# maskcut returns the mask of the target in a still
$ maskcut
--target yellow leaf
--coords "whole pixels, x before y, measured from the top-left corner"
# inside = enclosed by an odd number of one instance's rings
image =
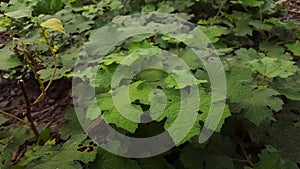
[[[61,20],[56,18],[51,18],[53,19],[48,19],[48,20],[42,23],[41,22],[41,26],[45,28],[49,28],[55,30],[56,30],[65,34],[66,34],[66,33],[63,27]]]

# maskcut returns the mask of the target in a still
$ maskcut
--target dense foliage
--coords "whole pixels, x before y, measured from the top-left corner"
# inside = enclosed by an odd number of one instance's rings
[[[176,143],[176,147],[159,156],[139,159],[129,159],[114,155],[100,148],[87,137],[81,128],[75,112],[71,109],[66,115],[66,121],[59,126],[60,139],[65,141],[64,145],[57,144],[55,140],[49,140],[50,132],[46,125],[37,140],[37,144],[27,151],[17,164],[12,164],[10,160],[14,152],[27,141],[34,138],[29,126],[17,124],[7,126],[1,125],[0,136],[0,168],[50,168],[60,168],[147,169],[225,169],[298,169],[300,164],[300,60],[300,21],[282,19],[288,13],[280,5],[283,1],[263,0],[176,0],[172,1],[144,0],[129,1],[123,0],[42,0],[11,0],[7,3],[1,2],[0,32],[9,32],[10,41],[0,47],[0,70],[5,71],[4,78],[11,79],[21,79],[34,77],[40,82],[42,94],[51,81],[63,78],[73,78],[88,83],[88,90],[95,89],[98,104],[89,101],[89,98],[80,98],[86,105],[81,108],[86,120],[96,120],[101,114],[105,121],[124,134],[141,138],[155,135],[164,131],[175,121],[180,107],[180,89],[187,87],[184,83],[179,85],[167,72],[153,70],[142,71],[131,81],[129,90],[131,103],[137,110],[148,110],[151,105],[160,104],[151,102],[148,97],[154,89],[161,89],[168,99],[165,104],[165,109],[155,122],[147,124],[138,124],[119,115],[111,96],[111,81],[116,68],[128,64],[123,60],[128,57],[145,59],[137,60],[137,67],[143,65],[149,55],[160,55],[164,49],[170,51],[184,60],[197,80],[201,101],[198,107],[197,120],[190,132],[184,139]],[[181,41],[167,35],[157,35],[146,33],[128,39],[107,52],[100,60],[84,57],[84,51],[94,53],[107,50],[99,44],[119,37],[103,36],[103,39],[93,38],[99,29],[119,15],[154,12],[177,14],[192,23],[205,34],[216,49],[224,66],[227,84],[227,96],[225,109],[219,125],[211,138],[203,144],[198,144],[198,137],[209,111],[211,98],[210,81],[204,65],[198,60],[194,52],[183,43],[185,38]],[[88,69],[72,72],[75,64]],[[7,120],[7,116],[0,114],[0,124],[4,124]],[[188,77],[188,73],[179,69],[180,76]],[[124,91],[121,86],[113,86],[119,92]],[[174,133],[169,134],[175,141],[178,136]],[[82,86],[72,86],[79,91]],[[152,62],[163,62],[159,59]]]

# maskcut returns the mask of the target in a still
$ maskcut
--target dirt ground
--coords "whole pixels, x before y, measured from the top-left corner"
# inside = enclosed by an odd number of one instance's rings
[[[50,128],[53,132],[57,132],[57,125],[64,120],[64,115],[67,110],[72,106],[72,99],[70,95],[71,85],[71,79],[61,79],[54,82],[51,87],[50,87],[46,97],[40,102],[36,105],[32,107],[32,112],[33,120],[39,124],[38,128],[41,129],[46,124],[50,122]],[[8,112],[21,118],[24,118],[23,115],[26,110],[25,100],[19,85],[18,85],[16,80],[8,80],[1,78],[0,81],[0,109],[6,112]],[[37,97],[40,93],[39,86],[33,78],[29,80],[25,81],[25,87],[29,98],[32,103]],[[16,121],[9,121],[7,125]]]
[[[281,5],[286,8],[288,12],[288,16],[284,19],[292,19],[299,20],[300,22],[300,0],[288,0]]]
[[[53,82],[52,87],[51,86],[47,95],[43,100],[33,107],[31,112],[34,120],[38,125],[37,127],[40,132],[46,124],[50,123],[49,127],[51,131],[51,139],[56,139],[57,143],[63,141],[59,139],[58,130],[58,125],[64,121],[64,117],[66,112],[72,107],[72,99],[70,95],[71,91],[71,79],[63,79]],[[26,110],[26,105],[24,97],[19,85],[18,85],[16,80],[7,80],[0,78],[0,109],[4,111],[12,114],[17,116],[22,119],[24,119],[24,114]],[[39,86],[36,81],[32,78],[33,79],[25,81],[25,87],[29,98],[32,103],[36,99],[40,93],[39,90]],[[21,146],[17,152],[15,152],[11,160],[13,163],[18,161],[23,155],[35,142],[27,142],[25,145]],[[12,119],[1,126],[6,126],[12,123],[18,123],[18,121]]]

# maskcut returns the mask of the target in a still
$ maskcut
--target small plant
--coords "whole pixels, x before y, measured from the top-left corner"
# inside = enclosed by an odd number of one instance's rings
[[[27,119],[29,123],[28,123],[13,115],[8,113],[1,110],[1,113],[21,122],[26,125],[30,126],[37,140],[39,137],[39,133],[35,125],[31,115],[31,108],[36,104],[40,102],[46,95],[46,93],[53,81],[57,67],[57,62],[58,56],[57,52],[59,48],[57,45],[52,46],[52,45],[49,41],[49,31],[45,30],[45,28],[51,28],[65,33],[63,29],[61,21],[58,19],[51,19],[44,22],[40,24],[40,33],[42,36],[41,42],[47,45],[50,51],[53,62],[51,66],[52,70],[51,76],[47,85],[44,85],[45,82],[41,79],[37,69],[40,63],[37,58],[39,57],[40,53],[29,49],[33,47],[32,44],[27,44],[22,41],[15,39],[11,48],[17,55],[22,55],[26,64],[25,66],[29,69],[31,73],[33,73],[36,80],[37,80],[40,87],[41,94],[37,97],[33,103],[30,103],[26,90],[24,86],[24,80],[21,79],[17,81],[23,93],[26,104],[26,111],[24,114]]]

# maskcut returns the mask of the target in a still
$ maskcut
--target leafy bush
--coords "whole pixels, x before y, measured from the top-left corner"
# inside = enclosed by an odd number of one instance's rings
[[[27,141],[34,138],[28,127],[15,124],[7,126],[3,125],[8,119],[0,115],[0,150],[0,168],[116,168],[145,169],[149,168],[212,169],[230,168],[259,169],[296,169],[300,166],[299,133],[300,72],[299,65],[300,21],[281,19],[288,13],[280,4],[284,1],[262,0],[220,0],[209,1],[205,0],[169,1],[144,0],[132,1],[110,0],[99,1],[53,0],[40,1],[26,0],[19,1],[11,0],[7,3],[1,1],[0,8],[1,13],[0,31],[9,33],[11,41],[1,47],[0,54],[0,70],[5,71],[5,78],[25,79],[33,74],[40,84],[42,96],[47,92],[46,88],[54,80],[64,78],[73,78],[87,85],[73,86],[74,90],[96,91],[96,103],[89,98],[73,95],[85,104],[79,108],[85,121],[97,121],[100,116],[116,130],[129,136],[141,138],[153,136],[168,129],[178,116],[181,105],[181,90],[190,87],[184,81],[179,84],[168,73],[154,69],[145,70],[137,74],[132,81],[121,80],[118,84],[129,84],[130,104],[139,112],[164,107],[163,113],[152,123],[140,124],[120,115],[112,97],[112,90],[122,93],[126,91],[122,85],[111,86],[114,73],[121,67],[131,64],[126,58],[134,59],[135,69],[141,70],[149,61],[164,66],[163,50],[167,50],[175,54],[187,64],[196,80],[195,84],[199,89],[201,97],[200,103],[190,103],[197,112],[197,120],[185,137],[177,142],[182,133],[170,132],[170,136],[177,146],[163,154],[153,157],[137,159],[124,158],[109,153],[95,145],[83,132],[80,126],[81,121],[77,119],[75,111],[71,110],[66,115],[66,121],[59,126],[60,139],[66,140],[62,147],[53,140],[49,140],[49,129],[45,128],[36,139],[37,143],[21,159],[17,164],[11,164],[10,159],[14,152]],[[190,21],[193,27],[203,32],[216,49],[224,66],[227,86],[227,97],[223,115],[212,137],[202,145],[198,143],[199,134],[203,127],[211,106],[212,92],[210,86],[212,82],[205,66],[195,55],[195,51],[189,49],[185,42],[190,37],[173,37],[168,35],[145,33],[129,38],[124,42],[115,44],[114,40],[121,37],[100,34],[101,39],[95,37],[106,23],[117,20],[119,15],[123,15],[149,12],[155,12],[176,14]],[[180,25],[165,25],[161,28],[166,32],[180,28]],[[94,59],[85,55],[98,53],[105,50],[101,59]],[[179,67],[176,72],[187,79],[190,73]],[[114,44],[114,48],[103,46],[98,44]],[[180,128],[186,127],[186,123],[180,123]],[[140,22],[127,24],[136,24],[139,29]],[[159,56],[155,60],[148,56]],[[75,65],[77,71],[72,72]],[[156,102],[149,98],[155,97]],[[123,147],[112,147],[118,149]]]

